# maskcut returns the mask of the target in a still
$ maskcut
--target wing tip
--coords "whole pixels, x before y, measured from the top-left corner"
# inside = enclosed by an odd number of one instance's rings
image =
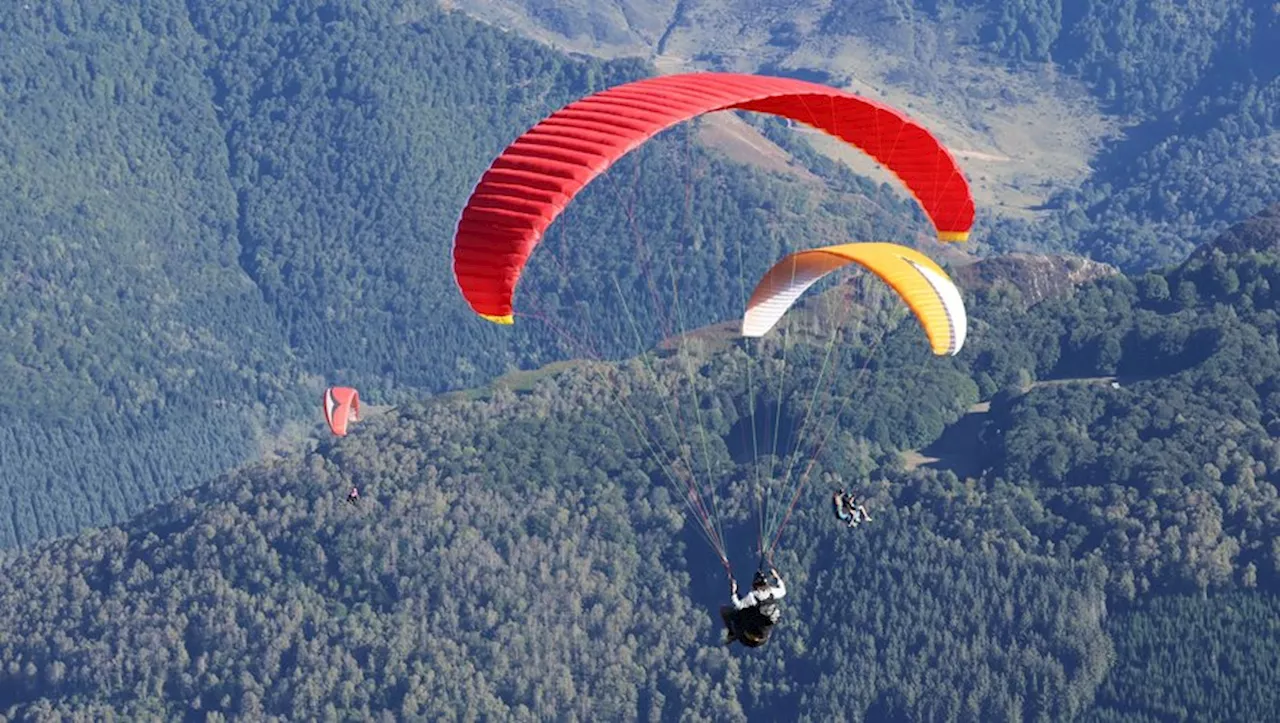
[[[758,338],[763,337],[772,328],[773,324],[765,326],[757,316],[755,308],[749,308],[743,318],[740,329],[740,336],[747,338]]]

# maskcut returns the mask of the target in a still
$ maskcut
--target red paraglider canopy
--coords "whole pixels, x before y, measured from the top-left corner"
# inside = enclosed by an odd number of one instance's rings
[[[512,297],[523,267],[547,228],[581,189],[620,158],[666,128],[708,112],[737,109],[781,116],[815,127],[864,151],[894,173],[918,200],[943,241],[966,241],[975,215],[968,183],[951,154],[927,129],[891,107],[834,88],[795,79],[730,73],[692,73],[651,78],[617,86],[567,105],[519,137],[492,163],[473,192],[459,219],[453,250],[455,278],[466,300],[478,314],[496,323],[512,324]]]
[[[331,387],[325,391],[323,399],[323,406],[325,418],[333,434],[339,436],[346,436],[349,423],[359,422],[359,396],[357,390],[347,387]]]

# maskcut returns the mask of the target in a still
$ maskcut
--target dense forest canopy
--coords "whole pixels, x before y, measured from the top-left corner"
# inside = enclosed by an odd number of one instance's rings
[[[958,357],[932,357],[920,330],[884,285],[859,275],[823,283],[765,340],[745,340],[715,323],[738,316],[749,284],[780,255],[799,246],[861,240],[920,241],[927,226],[912,201],[821,155],[781,122],[747,119],[785,151],[769,171],[704,146],[697,124],[668,132],[610,169],[551,229],[516,298],[527,315],[505,330],[474,318],[451,283],[447,250],[459,208],[489,159],[536,119],[574,97],[655,71],[641,61],[575,58],[428,3],[196,3],[86,0],[14,4],[0,13],[0,315],[1,547],[0,596],[0,719],[563,720],[1254,720],[1280,717],[1280,528],[1280,205],[1187,254],[1195,244],[1276,199],[1277,9],[1257,0],[1162,5],[1012,1],[900,3],[858,28],[858,13],[827,7],[817,32],[915,32],[922,64],[945,23],[964,20],[955,41],[1017,68],[1050,62],[1086,83],[1109,111],[1138,123],[1102,150],[1086,182],[1056,194],[1038,222],[984,215],[972,250],[1055,249],[1087,253],[1124,269],[1075,258],[1003,255],[953,269],[970,309],[970,340]],[[752,654],[719,645],[727,579],[681,482],[695,477],[712,498],[717,530],[739,578],[750,574],[766,523],[790,591],[775,639]],[[333,382],[357,385],[371,413],[345,438],[314,437],[320,389]],[[830,492],[842,484],[865,493],[875,521],[852,530],[831,519]],[[778,48],[801,32],[775,32]]]
[[[428,392],[477,385],[516,366],[536,366],[580,353],[546,325],[530,322],[504,331],[473,317],[450,277],[448,247],[461,204],[488,160],[537,118],[579,95],[645,74],[641,63],[577,61],[427,4],[414,10],[390,1],[350,7],[242,4],[90,2],[35,4],[0,18],[7,40],[0,52],[1,134],[0,175],[13,192],[0,197],[5,324],[0,365],[6,376],[0,457],[20,472],[1,481],[0,544],[24,543],[112,520],[260,453],[290,420],[316,420],[316,401],[325,381],[355,384],[373,402],[392,403]],[[817,183],[752,170],[702,149],[687,130],[671,133],[626,160],[579,199],[555,232],[560,254],[531,267],[521,292],[536,309],[554,315],[562,299],[598,305],[639,282],[636,258],[666,259],[691,236],[716,253],[688,253],[680,267],[690,325],[729,318],[741,304],[718,289],[763,271],[782,251],[814,236],[863,237],[877,227],[907,238],[924,226],[877,188],[827,192]],[[635,309],[644,340],[620,332],[606,353],[634,353],[663,335],[650,307]],[[653,260],[653,277],[669,287],[669,272]],[[646,211],[628,220],[625,206]]]
[[[0,172],[12,192],[3,196],[4,372],[0,457],[21,472],[5,480],[0,544],[25,543],[112,520],[280,444],[314,421],[315,399],[326,381],[357,385],[369,400],[393,404],[429,392],[479,385],[504,372],[583,355],[574,330],[602,323],[615,325],[594,356],[632,355],[677,329],[648,291],[679,288],[686,328],[733,317],[742,303],[734,290],[786,251],[814,240],[914,240],[928,225],[896,186],[879,187],[809,149],[802,136],[766,123],[768,134],[791,153],[785,172],[738,164],[702,145],[693,126],[672,131],[621,162],[568,209],[522,283],[520,303],[536,320],[499,330],[470,315],[449,278],[447,250],[459,207],[487,160],[537,118],[581,94],[653,72],[639,61],[577,60],[432,5],[382,1],[354,6],[86,2],[17,6],[1,18],[0,91],[3,96]],[[1276,19],[1265,7],[1227,2],[1195,23],[1173,23],[1199,51],[1174,63],[1162,61],[1170,46],[1126,40],[1164,25],[1137,13],[1115,36],[1085,32],[1111,17],[1102,6],[1059,19],[1060,8],[983,7],[975,42],[1014,64],[1052,60],[1096,85],[1119,114],[1154,119],[1104,155],[1092,179],[1039,226],[981,215],[973,248],[1079,248],[1128,266],[1176,258],[1202,233],[1268,199],[1275,165],[1249,165],[1235,140],[1264,142],[1275,82],[1274,61],[1257,50]],[[1199,74],[1203,82],[1151,86],[1153,73],[1115,72],[1104,50],[1124,46],[1134,67]],[[1178,210],[1177,224],[1153,236],[1143,200],[1158,181]],[[635,327],[602,313],[588,319],[584,307],[615,308],[624,293],[640,291]],[[904,28],[946,23],[968,6],[922,7]],[[1235,178],[1209,193],[1205,167]],[[1208,32],[1230,27],[1240,43],[1229,44]],[[843,32],[834,6],[822,32]],[[1199,114],[1213,123],[1164,122]]]
[[[687,355],[698,354],[693,386],[705,391],[703,413],[731,554],[739,565],[751,565],[750,459],[738,460],[740,422],[751,412],[742,359],[750,347],[707,339],[625,364],[579,362],[514,389],[507,385],[406,405],[316,449],[225,477],[130,522],[10,557],[0,593],[0,709],[14,719],[40,715],[435,719],[757,718],[1153,721],[1167,716],[1240,720],[1276,708],[1274,619],[1280,571],[1280,455],[1280,363],[1274,294],[1280,263],[1273,246],[1211,250],[1167,272],[1105,278],[1029,306],[1015,288],[997,283],[970,298],[975,330],[972,352],[950,359],[928,356],[918,328],[888,306],[842,336],[842,378],[876,382],[824,385],[823,409],[854,396],[774,559],[791,586],[783,625],[769,646],[747,656],[719,646],[714,607],[725,596],[723,572],[644,443],[661,438],[668,394],[685,395]],[[844,284],[814,299],[786,322],[795,344],[762,343],[762,358],[786,358],[796,389],[806,389],[820,369],[822,336],[799,332],[829,327]],[[876,521],[852,530],[831,520],[826,494],[841,479],[868,492]],[[1205,651],[1234,640],[1220,666],[1204,665]],[[935,456],[923,465],[906,464],[906,444]],[[353,482],[366,492],[359,506],[341,501]],[[653,422],[648,428],[624,424],[626,408]]]

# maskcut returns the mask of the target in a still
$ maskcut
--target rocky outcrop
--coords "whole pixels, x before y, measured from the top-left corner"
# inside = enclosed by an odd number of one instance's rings
[[[1015,287],[1029,306],[1049,298],[1068,294],[1076,287],[1120,272],[1115,267],[1081,257],[1061,255],[1043,255],[1020,253],[1011,253],[980,260],[968,265],[953,269],[950,274],[958,286],[967,290],[996,287],[1005,284]]]
[[[1229,228],[1215,239],[1201,246],[1189,256],[1189,261],[1205,260],[1217,250],[1229,256],[1252,252],[1280,252],[1280,204],[1275,204],[1254,216]]]

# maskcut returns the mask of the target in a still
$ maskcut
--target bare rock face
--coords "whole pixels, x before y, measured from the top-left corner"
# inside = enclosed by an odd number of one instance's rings
[[[1017,288],[1027,305],[1032,306],[1048,298],[1070,294],[1078,286],[1119,273],[1118,269],[1107,264],[1076,256],[1013,253],[984,259],[951,271],[952,277],[961,288],[968,290],[1008,285]]]
[[[1189,260],[1194,261],[1207,259],[1217,250],[1229,256],[1252,252],[1280,252],[1280,204],[1275,204],[1252,217],[1229,228],[1215,239],[1201,246],[1192,253]]]

